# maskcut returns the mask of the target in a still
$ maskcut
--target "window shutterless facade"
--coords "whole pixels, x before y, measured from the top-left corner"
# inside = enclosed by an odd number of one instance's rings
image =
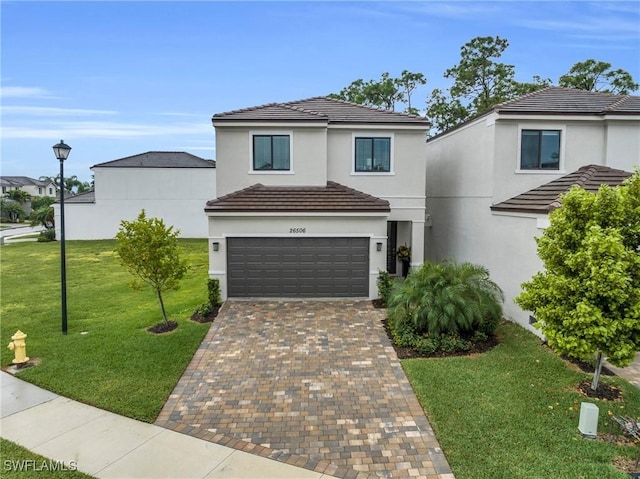
[[[560,170],[560,156],[561,134],[561,130],[532,130],[522,129],[521,135],[520,170]]]
[[[291,160],[290,135],[260,134],[254,134],[252,137],[253,159],[253,163],[252,167],[254,171],[290,171]]]
[[[355,159],[354,172],[382,172],[387,173],[391,171],[391,138],[387,137],[366,137],[355,137]]]

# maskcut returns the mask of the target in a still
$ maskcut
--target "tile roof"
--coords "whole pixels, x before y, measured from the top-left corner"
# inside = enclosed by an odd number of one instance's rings
[[[328,97],[313,97],[313,98],[283,103],[273,103],[215,114],[212,118],[214,125],[228,121],[295,121],[333,123],[366,124],[388,124],[421,125],[427,128],[431,123],[423,117],[360,105]]]
[[[155,168],[215,168],[215,161],[201,158],[186,152],[152,151],[106,162],[97,164],[92,167],[116,167],[123,168],[132,167]]]
[[[210,212],[220,211],[227,212],[367,212],[390,212],[389,202],[334,182],[327,182],[327,186],[265,186],[261,184],[256,184],[246,188],[207,202],[205,211]]]
[[[548,87],[500,104],[495,105],[492,110],[499,113],[512,114],[524,113],[535,114],[594,114],[598,115],[613,114],[636,115],[640,114],[640,96],[620,95],[557,87]]]
[[[88,190],[88,191],[74,195],[70,196],[65,195],[65,203],[95,203],[95,190]],[[60,203],[57,200],[56,203]]]
[[[19,187],[32,185],[37,186],[43,187],[54,183],[50,181],[45,181],[39,180],[24,176],[0,176],[0,184],[3,186]]]
[[[600,186],[604,184],[615,186],[622,184],[622,182],[633,174],[626,171],[598,165],[587,165],[574,172],[504,201],[491,206],[491,211],[499,211],[546,214],[560,206],[559,196],[569,191],[573,185],[578,185],[591,192],[597,192]]]

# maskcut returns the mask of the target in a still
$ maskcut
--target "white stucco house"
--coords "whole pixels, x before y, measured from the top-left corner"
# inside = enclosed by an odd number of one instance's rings
[[[203,203],[216,196],[216,169],[214,160],[206,160],[185,152],[158,152],[152,151],[94,165],[91,169],[94,175],[94,190],[89,192],[65,198],[65,237],[72,240],[114,239],[122,220],[134,220],[144,208],[147,216],[162,218],[166,224],[178,229],[182,238],[207,238],[207,221],[202,214]],[[60,206],[58,202],[54,206],[56,228],[59,224]],[[56,237],[60,238],[60,232],[56,229]]]
[[[425,255],[431,262],[451,258],[459,262],[467,261],[487,266],[492,277],[505,291],[505,314],[508,318],[528,327],[531,313],[521,310],[513,301],[521,289],[521,285],[542,268],[534,238],[541,235],[548,222],[548,212],[558,206],[557,197],[576,183],[594,191],[603,183],[618,185],[640,164],[640,97],[589,92],[555,87],[550,87],[496,106],[491,110],[450,130],[429,139],[427,143],[427,206],[428,224],[425,235]]]
[[[209,227],[210,277],[220,278],[222,297],[377,297],[376,280],[380,269],[396,273],[399,268],[394,253],[397,246],[405,244],[412,248],[412,265],[422,264],[424,250],[426,139],[429,123],[425,118],[365,107],[323,96],[285,103],[275,103],[213,115],[216,137],[218,198],[207,202],[205,209]]]
[[[24,176],[0,176],[0,187],[3,195],[13,190],[19,190],[24,191],[32,197],[43,197],[47,196],[52,197],[57,197],[57,186],[51,181],[39,180]]]

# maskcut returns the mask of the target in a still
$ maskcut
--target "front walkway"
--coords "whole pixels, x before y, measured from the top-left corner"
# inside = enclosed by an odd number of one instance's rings
[[[384,311],[373,309],[369,301],[352,302],[348,301],[227,301],[158,418],[156,424],[206,440],[341,478],[412,477],[452,479],[453,475],[383,328]]]

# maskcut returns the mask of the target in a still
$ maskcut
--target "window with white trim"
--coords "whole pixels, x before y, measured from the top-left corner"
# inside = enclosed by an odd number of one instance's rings
[[[354,139],[354,150],[355,154],[354,163],[354,172],[359,173],[377,173],[375,172],[387,173],[391,172],[391,137],[356,136]]]
[[[291,167],[291,139],[289,134],[252,134],[252,169],[255,171],[290,171]]]
[[[560,165],[561,135],[561,130],[545,130],[521,129],[521,136],[520,161],[520,170],[560,170]]]

